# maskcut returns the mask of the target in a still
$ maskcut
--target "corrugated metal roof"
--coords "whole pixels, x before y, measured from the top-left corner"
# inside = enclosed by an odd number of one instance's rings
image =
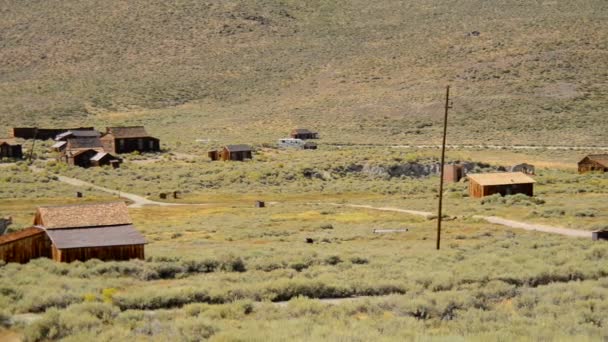
[[[4,235],[0,236],[0,245],[1,245],[13,242],[22,239],[39,234],[44,233],[44,230],[36,227],[31,227],[19,231]]]
[[[65,132],[64,132],[56,136],[55,139],[57,141],[70,137],[79,138],[88,138],[99,137],[100,133],[98,131],[92,130],[73,130]]]
[[[124,127],[107,127],[107,132],[112,135],[116,138],[136,138],[151,137],[147,132],[143,126],[126,126]]]
[[[124,202],[113,202],[109,203],[84,204],[64,206],[42,207],[38,208],[38,215],[41,221],[36,223],[47,229],[74,228],[107,226],[131,224],[132,221],[129,215],[128,210]]]
[[[56,149],[61,147],[67,144],[67,142],[65,141],[60,141],[52,145],[53,146],[51,147]]]
[[[92,247],[101,247],[118,246],[146,244],[144,236],[140,233],[131,225],[120,225],[116,226],[89,228],[81,228],[55,229],[46,231],[49,237],[56,248],[61,249]]]
[[[521,184],[535,183],[535,180],[525,174],[521,172],[504,172],[500,173],[496,173],[474,174],[467,174],[467,177],[472,180],[481,185],[489,186],[494,185]]]
[[[253,149],[251,146],[242,144],[238,144],[240,145],[227,145],[226,148],[228,151],[233,152],[242,152],[253,151]]]

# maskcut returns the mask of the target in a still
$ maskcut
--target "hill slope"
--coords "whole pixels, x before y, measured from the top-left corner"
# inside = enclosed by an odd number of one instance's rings
[[[272,1],[125,1],[107,0],[102,6],[96,1],[53,0],[49,1],[4,1],[0,7],[0,130],[14,125],[144,123],[167,141],[189,141],[202,136],[217,139],[238,137],[251,142],[263,142],[297,125],[309,125],[322,131],[329,142],[438,142],[444,85],[452,84],[455,102],[451,137],[452,143],[485,142],[560,144],[603,144],[608,122],[606,115],[608,75],[608,4],[604,1],[504,1],[491,4],[483,0],[381,1],[352,0]]]

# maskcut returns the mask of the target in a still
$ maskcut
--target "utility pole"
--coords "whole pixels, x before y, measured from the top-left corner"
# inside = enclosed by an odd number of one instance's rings
[[[444,123],[443,136],[440,169],[440,175],[439,198],[438,210],[437,225],[437,234],[436,249],[439,250],[440,248],[441,226],[442,222],[442,209],[443,195],[444,173],[445,154],[446,142],[447,128],[448,110],[452,107],[449,98],[449,93],[450,87],[449,84],[446,88],[445,110]]]
[[[38,131],[38,127],[34,128],[34,135],[31,149],[29,157],[29,164],[31,164],[33,163],[33,159],[35,144],[37,137]]]

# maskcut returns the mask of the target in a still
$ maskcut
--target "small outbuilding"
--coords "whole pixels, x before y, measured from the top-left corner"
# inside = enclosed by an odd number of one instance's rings
[[[45,233],[44,229],[35,227],[30,227],[16,232],[0,236],[0,260],[7,262],[26,263],[33,259],[44,257],[51,258],[51,241]]]
[[[580,161],[578,163],[578,169],[579,173],[596,172],[608,172],[608,154],[594,154],[592,155],[588,155]]]
[[[521,164],[514,165],[508,170],[511,172],[521,172],[528,175],[534,175],[535,173],[535,169],[534,165],[529,164],[525,163],[521,163]]]
[[[22,145],[17,143],[12,139],[0,139],[0,158],[23,159]]]
[[[459,182],[464,176],[464,167],[463,165],[455,164],[447,164],[449,165],[444,165],[444,174],[443,176],[444,182],[451,183]]]
[[[503,196],[518,194],[524,194],[529,196],[533,196],[533,187],[536,180],[521,172],[504,172],[502,173],[468,174],[467,177],[469,181],[469,195],[472,197],[483,197],[492,195],[497,193]]]
[[[299,128],[297,129],[293,129],[290,135],[292,139],[299,139],[303,140],[314,139],[319,139],[318,132],[311,131],[307,129],[303,129]]]
[[[61,151],[62,153],[60,159],[69,165],[78,166],[86,168],[96,166],[112,165],[115,169],[122,163],[122,159],[112,155],[104,150],[101,140],[97,137],[89,138],[68,139]]]
[[[223,149],[219,150],[209,151],[208,154],[211,160],[215,161],[219,160],[228,161],[226,160],[239,161],[243,161],[247,159],[253,159],[253,148],[248,145],[239,144],[241,145],[226,145]]]
[[[130,153],[135,151],[142,152],[156,152],[160,151],[160,143],[158,139],[149,135],[143,126],[130,126],[128,127],[107,127],[106,132],[101,138],[104,148],[107,152],[120,154],[123,153]]]

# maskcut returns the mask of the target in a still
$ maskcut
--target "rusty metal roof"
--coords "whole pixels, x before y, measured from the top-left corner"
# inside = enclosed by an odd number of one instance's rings
[[[124,127],[107,127],[107,133],[110,134],[116,138],[136,138],[151,137],[147,132],[143,126],[126,126]]]
[[[466,175],[468,178],[481,185],[488,186],[497,185],[520,184],[524,184],[535,183],[535,180],[525,174],[521,172],[502,172],[500,173],[471,174]]]
[[[608,154],[596,154],[594,155],[589,155],[584,158],[581,162],[585,160],[587,158],[590,160],[602,165],[605,167],[608,167]]]
[[[40,220],[36,224],[40,225],[49,230],[53,229],[93,227],[120,225],[132,224],[125,202],[111,202],[109,203],[85,204],[62,206],[42,207],[38,208],[37,216]]]
[[[0,245],[1,245],[13,242],[22,239],[39,234],[44,233],[44,230],[36,227],[31,227],[19,231],[0,236]]]
[[[45,231],[57,249],[63,249],[93,247],[102,247],[132,245],[138,245],[147,243],[144,236],[140,233],[131,225],[119,225],[117,226],[86,228],[53,229]]]
[[[253,149],[251,146],[242,144],[238,144],[240,145],[229,145],[225,146],[226,149],[231,152],[242,152],[253,151]]]

